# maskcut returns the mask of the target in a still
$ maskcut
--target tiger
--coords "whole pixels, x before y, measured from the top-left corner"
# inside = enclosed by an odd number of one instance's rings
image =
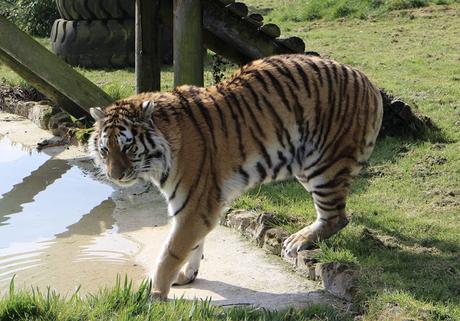
[[[172,285],[182,285],[195,281],[202,257],[205,237],[218,223],[222,214],[241,193],[261,184],[294,178],[311,194],[317,217],[314,222],[288,237],[282,245],[282,254],[294,258],[298,252],[315,246],[316,242],[332,236],[348,224],[345,208],[350,183],[369,159],[381,126],[383,113],[381,92],[361,71],[329,59],[301,54],[289,54],[268,57],[253,61],[241,67],[229,78],[213,86],[201,87],[186,85],[178,86],[170,92],[147,92],[120,100],[105,108],[95,107],[89,110],[96,122],[89,143],[95,163],[109,179],[121,185],[129,185],[139,180],[147,180],[156,185],[166,200],[173,226],[157,260],[152,279],[152,297],[166,300]]]

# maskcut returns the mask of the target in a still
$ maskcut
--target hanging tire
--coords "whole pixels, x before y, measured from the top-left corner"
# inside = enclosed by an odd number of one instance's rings
[[[117,20],[73,20],[57,19],[53,25],[51,35],[51,39],[52,51],[72,66],[78,66],[90,68],[114,68],[133,67],[135,62],[134,47],[135,39],[133,19]],[[162,62],[168,64],[172,63],[172,34],[162,32]]]
[[[134,18],[135,14],[135,0],[56,0],[57,7],[61,17],[67,20],[95,20],[118,19]]]

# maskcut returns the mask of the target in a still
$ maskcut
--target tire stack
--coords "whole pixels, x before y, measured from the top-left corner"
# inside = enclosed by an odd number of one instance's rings
[[[51,33],[51,39],[52,51],[71,65],[89,68],[114,68],[133,67],[135,62],[135,25],[134,21],[135,9],[135,0],[56,0],[57,7],[61,18],[54,22]],[[172,63],[172,29],[163,25],[161,36],[163,63]]]

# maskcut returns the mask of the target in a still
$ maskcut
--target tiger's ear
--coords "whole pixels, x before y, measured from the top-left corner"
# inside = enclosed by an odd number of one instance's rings
[[[153,100],[147,100],[142,103],[142,115],[144,119],[150,119],[152,115],[155,108],[155,104]]]
[[[96,107],[94,108],[90,108],[90,113],[94,120],[99,121],[101,121],[104,117],[105,119],[105,114],[101,107]]]

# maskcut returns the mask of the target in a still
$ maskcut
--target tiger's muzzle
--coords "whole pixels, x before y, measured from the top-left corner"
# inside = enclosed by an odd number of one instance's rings
[[[122,152],[116,149],[111,151],[109,148],[109,155],[107,163],[107,176],[112,179],[116,181],[124,182],[133,180],[136,178],[131,162],[127,156]]]

